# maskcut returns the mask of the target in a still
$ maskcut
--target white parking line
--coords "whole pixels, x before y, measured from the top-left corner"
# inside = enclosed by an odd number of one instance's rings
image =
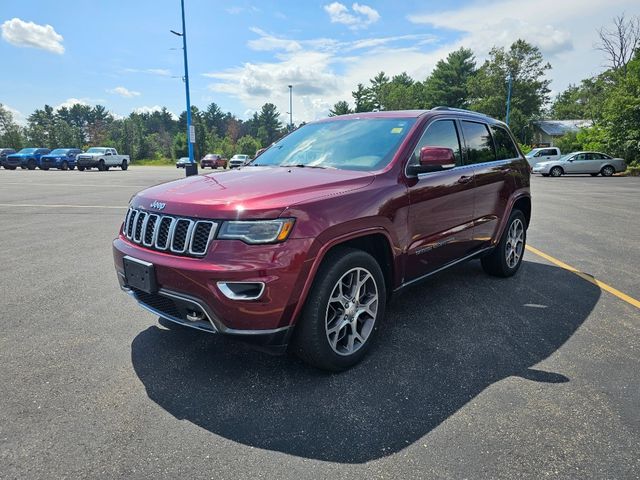
[[[115,206],[93,205],[83,205],[61,204],[24,204],[4,203],[0,203],[0,207],[23,207],[46,208],[89,208],[110,209],[114,209],[125,210],[128,208],[125,206]]]
[[[150,185],[124,185],[102,184],[79,184],[57,183],[43,183],[21,182],[0,182],[0,185],[8,185],[31,186],[44,186],[49,187],[53,186],[76,187],[103,187],[126,188],[146,188]]]

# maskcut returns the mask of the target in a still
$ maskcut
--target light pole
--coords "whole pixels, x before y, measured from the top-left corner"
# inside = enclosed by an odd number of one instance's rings
[[[288,85],[289,91],[289,98],[290,102],[289,115],[290,119],[289,124],[289,131],[291,131],[293,130],[292,111],[292,85]]]
[[[181,0],[182,26],[182,33],[171,30],[171,33],[182,37],[183,43],[184,67],[185,74],[184,77],[186,96],[186,105],[187,135],[188,153],[191,165],[185,166],[185,170],[186,176],[197,175],[198,171],[197,164],[194,159],[193,144],[195,140],[195,131],[191,122],[190,97],[187,52],[187,42],[185,16],[184,0]]]
[[[508,82],[508,91],[506,107],[506,122],[507,126],[509,125],[510,109],[511,98],[512,88],[512,77],[511,73],[509,73],[507,78]]]

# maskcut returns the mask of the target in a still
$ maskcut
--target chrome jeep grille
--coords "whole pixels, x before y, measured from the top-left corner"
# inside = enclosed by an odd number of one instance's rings
[[[209,245],[215,234],[217,223],[213,221],[187,218],[153,213],[140,209],[129,208],[123,225],[123,234],[131,241],[142,246],[156,250],[170,252],[175,254],[200,257],[206,254]]]

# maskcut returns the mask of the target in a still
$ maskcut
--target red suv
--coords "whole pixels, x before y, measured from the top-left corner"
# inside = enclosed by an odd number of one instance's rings
[[[213,169],[222,168],[226,168],[227,160],[219,154],[206,154],[200,161],[200,168],[204,169],[208,167]]]
[[[315,366],[330,370],[343,370],[357,363],[371,347],[392,294],[454,264],[479,257],[486,273],[507,278],[517,272],[522,260],[531,211],[528,165],[505,124],[474,112],[440,107],[431,110],[364,113],[334,117],[308,124],[281,139],[250,164],[230,172],[191,177],[146,189],[133,198],[113,250],[120,285],[143,307],[165,319],[194,328],[249,340],[275,353],[290,349]]]

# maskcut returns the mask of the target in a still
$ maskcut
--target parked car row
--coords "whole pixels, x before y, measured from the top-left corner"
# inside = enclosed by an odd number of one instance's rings
[[[229,161],[220,154],[207,154],[200,160],[199,165],[201,169],[209,168],[213,169],[222,168],[236,168],[245,165],[251,161],[250,155],[237,154],[233,156]],[[180,157],[176,163],[176,168],[184,168],[191,163],[189,157]]]
[[[626,170],[626,162],[621,158],[614,158],[606,154],[600,152],[584,151],[573,152],[562,156],[560,149],[556,147],[546,147],[531,150],[526,156],[531,168],[532,173],[540,174],[545,177],[559,177],[566,174],[589,174],[593,176],[601,175],[607,177]]]
[[[52,168],[63,170],[72,170],[76,168],[81,171],[96,168],[101,171],[107,170],[111,167],[119,167],[123,170],[127,170],[130,160],[128,155],[119,155],[115,148],[101,147],[91,147],[85,152],[76,148],[60,148],[52,150],[45,148],[24,148],[17,152],[15,150],[6,148],[0,149],[0,166],[10,170],[18,168],[33,170],[37,168],[48,170]]]

